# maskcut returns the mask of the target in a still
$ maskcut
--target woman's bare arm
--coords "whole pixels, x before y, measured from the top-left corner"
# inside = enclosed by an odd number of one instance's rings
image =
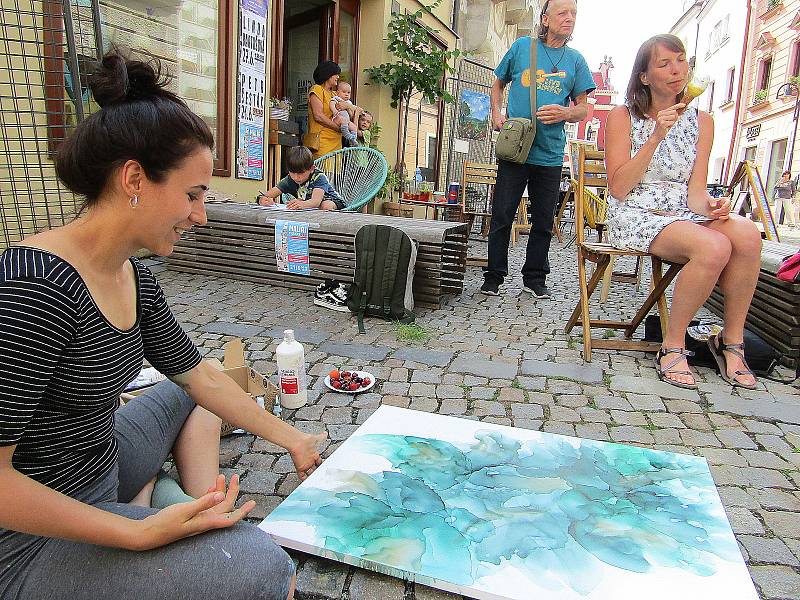
[[[326,127],[334,130],[338,132],[339,130],[338,126],[328,117],[324,114],[323,101],[314,93],[309,94],[309,106],[314,118],[316,122]]]

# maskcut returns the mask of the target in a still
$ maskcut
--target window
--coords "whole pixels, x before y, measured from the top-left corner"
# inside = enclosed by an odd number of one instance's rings
[[[796,40],[792,45],[791,49],[789,69],[789,73],[788,73],[790,77],[796,77],[800,75],[800,40]]]
[[[173,76],[169,88],[186,101],[187,105],[207,123],[215,135],[214,175],[230,176],[230,95],[229,69],[233,61],[229,54],[228,33],[231,29],[232,7],[227,0],[178,0],[153,6],[139,0],[100,0],[100,11],[104,45],[108,46],[114,44],[148,52],[159,58]]]
[[[732,102],[733,100],[735,81],[735,69],[736,68],[732,67],[728,70],[727,79],[726,102]]]
[[[756,90],[756,92],[764,90],[768,90],[770,82],[772,62],[772,55],[762,60],[759,66]]]
[[[709,56],[729,39],[729,14],[725,18],[716,23],[709,35],[708,49],[707,56]]]
[[[713,112],[714,104],[715,81],[711,81],[708,87],[709,94],[708,95],[708,106],[707,110],[709,113]]]

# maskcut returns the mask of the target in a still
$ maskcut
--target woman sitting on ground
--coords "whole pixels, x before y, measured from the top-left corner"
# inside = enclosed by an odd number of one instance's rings
[[[0,583],[1,598],[203,598],[284,600],[293,596],[294,568],[292,560],[261,529],[241,521],[256,504],[250,500],[237,509],[238,477],[219,476],[219,438],[221,418],[287,449],[302,480],[321,462],[317,447],[326,437],[303,434],[262,409],[230,378],[204,361],[171,312],[152,272],[132,255],[141,248],[167,256],[184,231],[207,222],[203,199],[211,179],[213,138],[210,128],[166,87],[157,64],[131,61],[111,52],[89,83],[100,110],[81,122],[59,149],[55,169],[67,188],[87,199],[80,216],[66,225],[27,238],[0,256]],[[160,511],[149,507],[155,480],[170,452],[189,497]],[[144,358],[169,378],[118,409],[120,392],[141,370]]]
[[[696,388],[696,380],[686,361],[685,330],[718,281],[724,295],[724,329],[719,335],[710,337],[709,345],[717,360],[722,378],[733,385],[754,388],[757,381],[745,362],[743,342],[744,324],[757,281],[760,265],[761,236],[753,223],[730,213],[729,198],[711,199],[706,188],[708,164],[713,140],[713,121],[709,114],[683,104],[681,98],[688,81],[689,67],[682,42],[673,35],[657,35],[644,43],[638,51],[627,91],[626,105],[615,108],[609,114],[606,130],[606,160],[610,196],[608,214],[609,239],[614,246],[649,252],[667,261],[685,264],[678,277],[673,294],[668,330],[656,359],[656,368],[660,379],[679,387]]]

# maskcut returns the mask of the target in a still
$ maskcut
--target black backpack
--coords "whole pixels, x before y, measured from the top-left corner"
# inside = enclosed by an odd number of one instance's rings
[[[359,333],[365,333],[363,321],[364,315],[407,323],[414,322],[412,284],[417,252],[417,246],[406,233],[395,227],[384,225],[364,225],[357,232],[355,238],[355,277],[348,293],[347,308],[358,317]]]

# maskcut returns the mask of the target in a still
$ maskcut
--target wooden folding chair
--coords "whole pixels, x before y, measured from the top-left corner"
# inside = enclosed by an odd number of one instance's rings
[[[464,220],[468,225],[468,238],[471,232],[476,218],[482,218],[481,235],[487,238],[491,219],[491,210],[497,173],[497,164],[469,162],[465,160],[463,166],[460,190],[461,213]],[[487,262],[486,257],[468,256],[466,264],[476,266],[485,266]],[[481,194],[481,202],[476,202],[470,195],[470,191],[476,188],[485,188],[485,195]]]
[[[684,265],[670,263],[666,274],[662,275],[662,266],[665,261],[648,253],[629,249],[618,249],[605,242],[588,242],[585,238],[585,225],[593,225],[588,221],[593,217],[590,196],[587,192],[586,187],[606,188],[607,182],[603,151],[594,150],[579,146],[578,151],[578,178],[576,187],[575,210],[578,272],[580,299],[565,327],[567,333],[580,324],[583,330],[584,360],[591,363],[592,348],[622,350],[657,351],[661,344],[631,339],[635,331],[653,307],[657,304],[662,328],[666,333],[668,321],[668,310],[665,291]],[[652,266],[653,288],[631,321],[590,320],[589,300],[611,265],[611,258],[620,256],[651,257]],[[591,328],[624,329],[625,340],[592,338]],[[586,262],[593,262],[597,267],[588,282]]]
[[[530,232],[531,226],[529,219],[528,210],[529,197],[522,197],[514,222],[512,223],[511,238],[511,245],[515,246],[522,231]]]

